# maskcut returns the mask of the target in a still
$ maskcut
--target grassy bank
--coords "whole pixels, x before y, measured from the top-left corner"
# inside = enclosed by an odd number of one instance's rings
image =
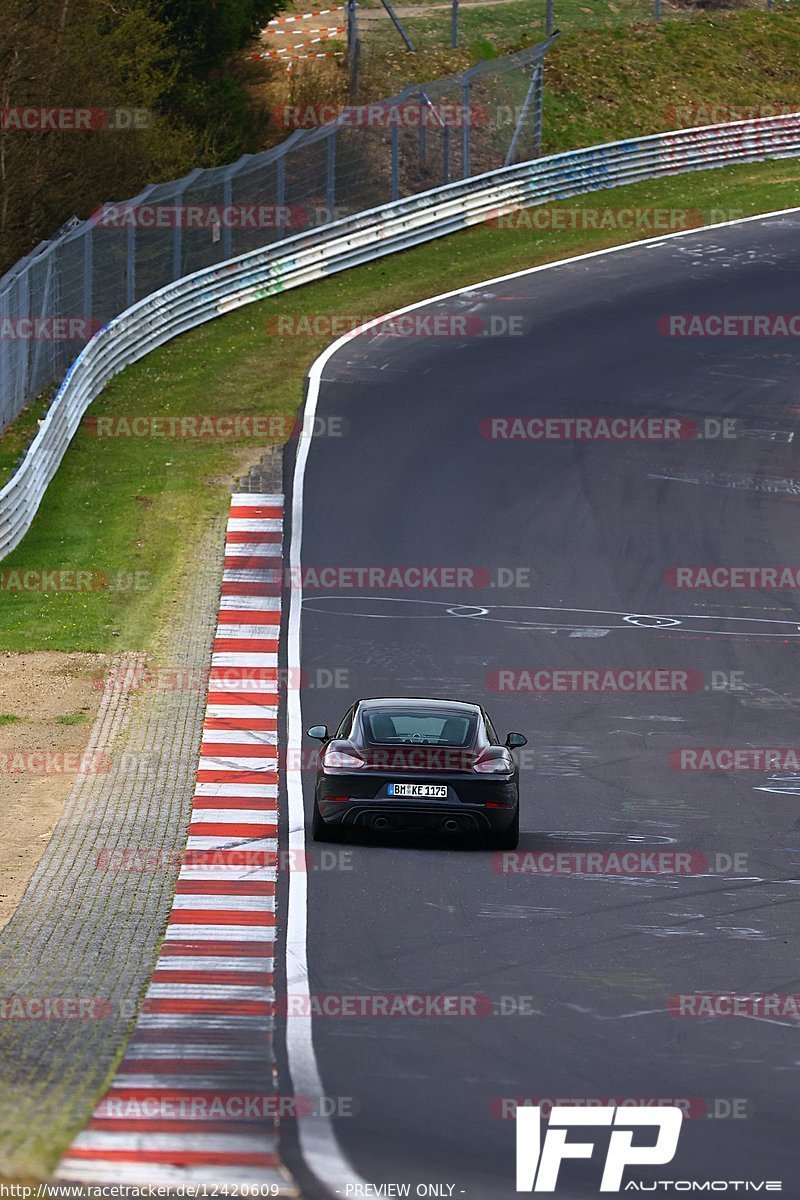
[[[234,476],[259,457],[266,441],[136,437],[97,437],[93,422],[83,422],[23,544],[3,563],[5,594],[0,609],[0,648],[18,650],[50,649],[103,651],[151,647],[172,604],[180,602],[180,573],[191,569],[194,547],[211,514],[224,511]],[[124,371],[92,406],[93,417],[194,417],[200,414],[273,414],[289,422],[301,402],[305,371],[331,337],[277,336],[270,321],[279,313],[363,314],[384,312],[440,291],[631,239],[621,231],[509,231],[486,225],[242,309],[187,334]],[[577,201],[574,207],[627,205],[687,207],[707,213],[723,208],[751,213],[792,206],[797,200],[800,163],[790,160],[694,174],[600,193]],[[14,591],[15,571],[76,570],[98,573],[113,585],[82,592]]]
[[[793,5],[769,13],[760,8],[686,14],[657,23],[645,17],[650,5],[605,3],[585,4],[580,0],[559,6],[556,0],[556,26],[563,35],[547,56],[545,111],[549,146],[556,149],[586,144],[600,134],[614,137],[672,128],[669,107],[681,103],[722,103],[727,104],[800,103],[800,76],[796,66],[800,49],[800,8]],[[544,37],[543,3],[532,8],[525,0],[462,9],[458,50],[449,49],[449,13],[438,10],[404,18],[418,51],[408,54],[391,26],[374,23],[366,28],[363,71],[363,100],[389,95],[410,81],[427,81],[485,58],[510,53]],[[585,125],[576,124],[577,116],[588,118]]]
[[[675,128],[675,106],[729,106],[782,105],[800,108],[800,5],[788,4],[769,13],[763,7],[735,9],[712,13],[664,5],[665,19],[659,24],[648,18],[651,7],[647,0],[555,0],[555,23],[563,35],[548,54],[545,76],[545,150],[569,149],[597,141]],[[444,8],[402,18],[418,50],[409,54],[387,17],[362,21],[363,46],[360,100],[365,102],[393,95],[409,82],[426,82],[535,43],[544,37],[544,0],[532,6],[527,0],[511,0],[461,9],[459,49],[450,49],[450,13]],[[344,59],[299,64],[289,77],[282,68],[250,64],[249,86],[270,107],[283,103],[304,104],[347,101],[347,71]],[[522,72],[496,87],[498,103],[522,104],[528,82]],[[287,130],[272,126],[269,141],[272,145],[284,139]]]

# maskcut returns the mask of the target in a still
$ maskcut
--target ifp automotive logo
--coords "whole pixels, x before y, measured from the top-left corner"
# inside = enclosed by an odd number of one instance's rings
[[[625,1168],[640,1166],[648,1167],[665,1165],[673,1161],[677,1150],[684,1112],[680,1106],[661,1104],[650,1108],[613,1105],[583,1107],[563,1104],[551,1106],[547,1130],[543,1140],[541,1131],[542,1107],[519,1105],[516,1109],[516,1191],[552,1193],[556,1190],[561,1163],[566,1159],[591,1159],[594,1152],[594,1142],[588,1140],[567,1142],[567,1134],[571,1127],[612,1127],[599,1188],[599,1192],[614,1193],[633,1191],[692,1192],[782,1192],[781,1180],[719,1179],[661,1179],[645,1182],[624,1178]],[[657,1130],[655,1141],[650,1138],[643,1144],[633,1144],[636,1131],[649,1128]]]
[[[609,1106],[586,1108],[567,1106],[552,1106],[544,1140],[541,1133],[541,1109],[537,1107],[519,1107],[516,1112],[517,1192],[555,1192],[561,1163],[565,1159],[587,1159],[593,1156],[594,1143],[590,1141],[566,1142],[570,1127],[612,1126],[600,1187],[600,1192],[620,1192],[626,1166],[664,1165],[672,1162],[677,1149],[683,1115],[680,1107],[667,1106],[650,1109]],[[634,1129],[654,1126],[658,1130],[655,1144],[633,1146]]]

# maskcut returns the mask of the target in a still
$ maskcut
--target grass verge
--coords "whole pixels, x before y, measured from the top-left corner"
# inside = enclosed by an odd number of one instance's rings
[[[772,13],[760,8],[738,8],[714,13],[671,6],[675,15],[656,24],[649,16],[650,3],[639,0],[555,0],[556,25],[563,34],[546,58],[544,103],[545,152],[564,150],[611,139],[728,119],[725,109],[764,106],[800,109],[800,6],[778,0]],[[408,53],[388,18],[363,23],[363,51],[359,100],[364,103],[391,96],[409,82],[425,82],[532,44],[544,37],[544,0],[531,7],[529,0],[512,0],[461,9],[459,48],[450,49],[450,11],[426,11],[404,18],[418,51]],[[347,102],[347,70],[345,59],[300,62],[289,76],[281,66],[249,63],[248,86],[268,107]],[[521,106],[527,89],[528,74],[520,70],[474,90],[474,103]],[[682,118],[675,108],[720,109],[722,114]],[[278,122],[270,127],[269,145],[285,140],[287,129]]]
[[[1,564],[4,602],[0,607],[0,649],[109,651],[152,648],[173,605],[180,603],[180,579],[192,566],[194,550],[212,514],[224,512],[234,477],[263,453],[264,441],[95,436],[92,422],[84,420],[22,545]],[[90,409],[92,417],[194,417],[205,414],[272,414],[288,423],[301,404],[305,372],[331,336],[280,337],[268,332],[268,323],[279,314],[379,314],[448,289],[633,239],[619,230],[504,230],[487,224],[247,307],[180,337],[116,377]],[[596,193],[565,204],[577,208],[630,205],[696,209],[708,215],[723,208],[743,215],[794,206],[797,202],[800,162],[788,160],[692,174]],[[25,586],[25,572],[87,572],[100,583],[89,590],[31,590]]]
[[[800,101],[800,77],[796,68],[800,39],[800,8],[791,3],[769,13],[762,8],[741,8],[713,13],[697,10],[655,22],[648,16],[649,4],[603,2],[589,6],[578,0],[555,1],[555,24],[562,36],[547,56],[545,76],[545,126],[551,149],[564,149],[598,140],[587,128],[612,138],[675,127],[670,108],[676,104],[728,104],[791,103]],[[419,82],[468,67],[479,60],[510,53],[544,38],[543,4],[531,8],[526,0],[462,9],[459,49],[449,48],[450,18],[448,11],[424,12],[404,19],[418,52],[408,53],[390,23],[373,21],[364,34],[361,99],[367,101],[390,95],[408,82]],[[589,118],[585,128],[574,124],[578,114]]]

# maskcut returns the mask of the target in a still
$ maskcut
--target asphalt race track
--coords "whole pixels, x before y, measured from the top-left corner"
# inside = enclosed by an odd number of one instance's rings
[[[800,311],[800,215],[789,215],[669,239],[502,281],[431,306],[440,313],[523,319],[523,336],[361,336],[342,347],[325,366],[317,417],[341,421],[344,435],[313,437],[304,486],[303,567],[472,565],[478,586],[467,588],[304,587],[302,609],[303,725],[336,724],[355,697],[412,694],[478,698],[502,733],[526,733],[520,851],[692,851],[698,874],[507,873],[489,851],[402,839],[352,845],[351,869],[310,871],[308,955],[312,993],[489,996],[493,1014],[459,1018],[316,1018],[313,1042],[326,1095],[354,1097],[358,1112],[334,1124],[353,1171],[375,1184],[443,1184],[482,1200],[514,1196],[515,1121],[498,1117],[500,1098],[673,1100],[692,1106],[671,1165],[627,1170],[626,1180],[783,1180],[783,1195],[800,1196],[797,1124],[798,1020],[789,1016],[679,1017],[669,997],[698,993],[799,993],[800,772],[676,770],[668,756],[683,747],[788,747],[800,745],[800,603],[796,590],[680,590],[668,584],[668,570],[681,565],[800,565],[800,352],[791,337],[664,337],[658,320],[668,314],[782,314]],[[671,441],[494,440],[481,435],[481,422],[503,416],[735,418],[736,437]],[[623,668],[701,671],[704,686],[684,694],[497,691],[492,672]],[[563,1164],[557,1195],[596,1196],[608,1133],[581,1130],[598,1145],[592,1160]],[[739,872],[716,873],[717,855],[738,855]],[[314,775],[305,771],[306,814],[309,821]],[[337,669],[347,686],[323,686]]]

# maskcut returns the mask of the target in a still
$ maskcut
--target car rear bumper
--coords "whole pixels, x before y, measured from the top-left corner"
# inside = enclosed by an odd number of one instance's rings
[[[435,782],[448,784],[449,796],[443,799],[395,798],[386,795],[386,777],[360,775],[324,775],[317,781],[316,798],[320,815],[327,825],[344,829],[384,832],[411,830],[447,833],[481,833],[506,831],[513,824],[518,802],[518,791],[515,779],[478,780],[461,777],[436,777]]]

